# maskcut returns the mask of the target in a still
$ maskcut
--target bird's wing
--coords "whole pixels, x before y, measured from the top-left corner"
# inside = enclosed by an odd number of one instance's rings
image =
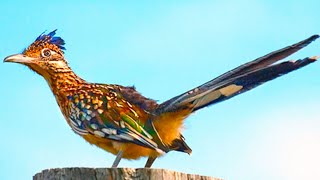
[[[81,91],[69,97],[69,118],[71,126],[76,133],[81,134],[87,134],[89,133],[102,138],[106,138],[121,142],[130,142],[153,149],[159,152],[163,152],[153,140],[153,138],[146,130],[143,125],[142,121],[145,120],[144,113],[138,107],[127,102],[122,96],[112,89],[108,89],[101,85],[95,85],[95,91],[91,91],[87,89],[85,91]]]
[[[242,65],[200,86],[160,104],[156,111],[158,114],[165,112],[175,111],[183,108],[190,107],[196,110],[209,105],[223,101],[241,93],[245,92],[263,83],[276,78],[306,65],[315,61],[315,58],[306,58],[302,60],[294,61],[289,61],[275,65],[274,63],[290,55],[306,46],[319,37],[319,35],[314,35],[300,42],[276,51],[270,53],[264,56]]]
[[[113,85],[123,96],[127,101],[143,110],[143,111],[152,115],[154,111],[158,106],[157,102],[154,100],[147,98],[142,95],[137,91],[136,91],[135,87],[126,87],[117,85]],[[172,150],[174,150],[189,153],[189,155],[192,151],[191,148],[187,145],[182,135],[178,138],[173,141],[171,145],[166,145],[163,141],[153,123],[154,123],[152,118],[151,118],[147,120],[147,121],[144,125],[145,129],[147,129],[150,134],[152,134],[153,139],[157,144],[159,148],[165,151]]]

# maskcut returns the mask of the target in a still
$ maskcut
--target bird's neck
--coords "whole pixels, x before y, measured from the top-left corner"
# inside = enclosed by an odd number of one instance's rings
[[[76,90],[81,85],[86,83],[86,81],[82,79],[74,73],[70,67],[66,65],[65,65],[61,67],[47,66],[50,67],[45,69],[40,66],[36,64],[31,64],[27,66],[40,75],[46,80],[55,96],[59,96],[64,95],[69,91]]]
[[[49,76],[45,77],[44,75],[44,77],[48,83],[55,96],[63,96],[69,93],[70,92],[75,91],[82,85],[86,83],[86,81],[82,79],[78,76],[70,69],[62,72],[58,72],[50,73]]]

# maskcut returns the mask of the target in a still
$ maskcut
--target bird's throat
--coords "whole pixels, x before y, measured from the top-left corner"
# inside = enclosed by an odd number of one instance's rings
[[[72,91],[76,91],[82,84],[86,83],[84,80],[77,76],[72,70],[64,72],[60,72],[50,73],[47,78],[44,76],[50,87],[55,96],[61,96],[65,95],[69,92]]]

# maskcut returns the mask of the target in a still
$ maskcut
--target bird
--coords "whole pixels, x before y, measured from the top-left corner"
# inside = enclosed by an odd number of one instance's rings
[[[117,156],[113,162],[112,167],[118,167],[121,159],[138,159],[142,157],[148,158],[144,167],[150,168],[156,159],[171,151],[178,151],[191,154],[192,150],[187,144],[185,138],[182,134],[182,129],[185,119],[191,114],[203,108],[219,103],[248,91],[266,82],[270,81],[314,62],[319,58],[318,56],[308,57],[302,59],[278,62],[305,47],[318,38],[320,35],[314,35],[302,41],[272,52],[247,63],[241,65],[201,85],[161,103],[142,95],[132,86],[125,86],[114,84],[105,84],[88,82],[77,75],[70,67],[64,56],[65,50],[65,41],[60,37],[56,36],[56,30],[48,33],[44,32],[37,37],[22,53],[7,56],[3,62],[19,63],[26,66],[44,78],[48,84],[66,121],[73,131],[89,143]]]

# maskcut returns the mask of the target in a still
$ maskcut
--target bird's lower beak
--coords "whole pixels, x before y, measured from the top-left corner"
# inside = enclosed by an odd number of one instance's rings
[[[25,64],[26,63],[30,63],[36,58],[32,58],[22,54],[15,54],[13,55],[7,56],[4,60],[4,62],[12,62]]]

